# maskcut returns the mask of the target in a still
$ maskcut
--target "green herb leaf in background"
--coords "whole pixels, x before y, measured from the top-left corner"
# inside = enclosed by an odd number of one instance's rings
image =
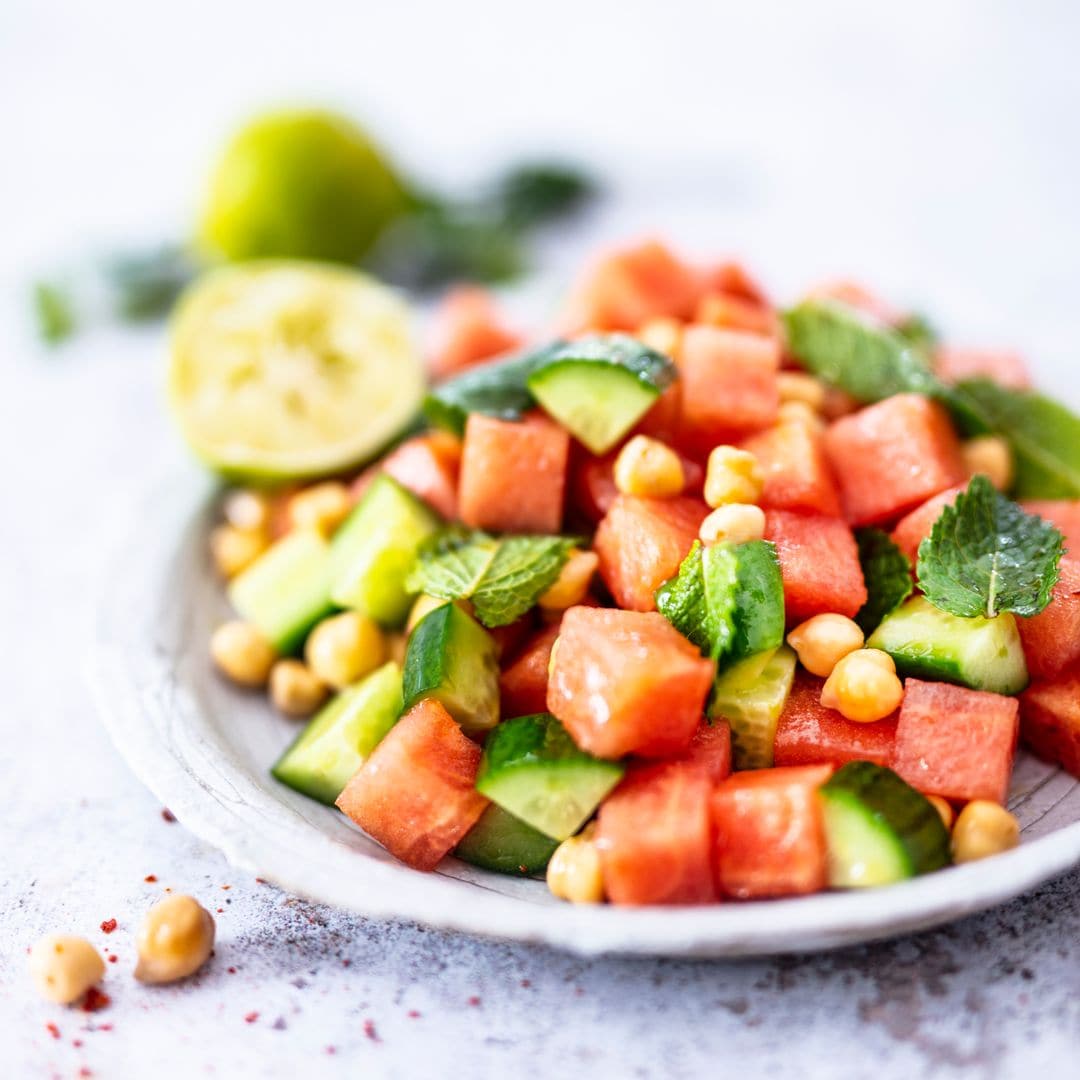
[[[40,336],[47,344],[54,345],[66,340],[73,332],[76,326],[76,319],[70,295],[65,287],[56,282],[40,281],[33,286],[32,300],[34,314]]]
[[[903,603],[913,591],[910,561],[885,532],[874,528],[857,530],[856,536],[861,566],[868,593],[867,601],[855,616],[855,620],[868,638],[884,618]]]
[[[1006,611],[1023,616],[1033,616],[1045,609],[1058,576],[1058,565],[1063,549],[1063,535],[1046,521],[1021,509],[1017,504],[998,493],[985,476],[977,475],[952,506],[944,507],[929,536],[919,545],[918,582],[927,599],[941,610],[962,617],[994,617]]]

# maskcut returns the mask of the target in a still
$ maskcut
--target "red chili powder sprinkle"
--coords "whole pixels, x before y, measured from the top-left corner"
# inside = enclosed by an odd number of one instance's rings
[[[177,819],[173,813],[167,808],[163,808],[161,811],[161,818],[167,823],[175,823]]]
[[[332,1055],[336,1054],[336,1047],[332,1045],[328,1045],[325,1049],[325,1054]]]
[[[370,1040],[374,1042],[381,1042],[374,1023],[370,1018],[363,1021],[363,1031],[365,1036]]]
[[[475,1007],[480,1006],[481,1002],[481,998],[475,995],[468,998],[468,1005]]]
[[[220,889],[228,891],[227,890],[231,889],[231,885],[225,884],[227,885],[222,885]]]
[[[250,1024],[256,1022],[260,1014],[256,1011],[252,1011],[245,1015],[244,1019],[246,1023]]]
[[[232,974],[236,974],[238,969],[234,966],[227,967],[227,973]]]
[[[155,874],[149,874],[145,876],[144,881],[148,883],[154,883],[158,880]]]
[[[351,965],[351,959],[347,958],[342,960],[342,964],[343,968],[349,968]]]
[[[96,987],[91,986],[87,991],[84,997],[81,1007],[83,1011],[88,1013],[100,1011],[105,1008],[110,1004],[111,1000],[110,996]]]
[[[79,1077],[88,1078],[93,1076],[92,1072],[89,1068],[84,1066],[80,1068],[78,1075]]]
[[[116,918],[111,918],[101,922],[100,929],[104,934],[110,934],[116,930],[118,924]]]
[[[81,1039],[74,1039],[72,1042],[73,1047],[80,1048],[84,1045]]]
[[[257,884],[263,885],[268,884],[266,880],[260,877],[257,877],[254,879]]]
[[[216,909],[216,913],[224,913],[224,908],[219,907],[217,908]]]
[[[109,954],[107,958],[109,963],[117,963],[118,959],[117,955],[113,954]]]
[[[113,1030],[113,1023],[103,1023],[98,1025],[95,1029],[101,1031],[108,1032]]]
[[[407,1014],[409,1018],[415,1019],[420,1018],[422,1014],[417,1010],[413,1009],[409,1010]]]
[[[60,1039],[61,1035],[60,1029],[58,1027],[54,1022],[47,1022],[45,1026],[50,1035],[55,1039]]]
[[[525,978],[520,981],[520,986],[523,988],[527,988],[531,987],[531,979]]]

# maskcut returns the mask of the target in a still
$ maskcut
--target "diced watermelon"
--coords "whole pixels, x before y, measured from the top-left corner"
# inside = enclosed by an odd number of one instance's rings
[[[596,531],[593,547],[600,559],[599,572],[619,606],[634,611],[655,611],[654,593],[659,586],[675,575],[697,536],[701,524],[708,512],[708,507],[697,499],[686,497],[659,499],[618,494]]]
[[[804,514],[771,509],[766,515],[765,538],[776,545],[783,579],[786,615],[789,625],[820,613],[833,612],[853,617],[867,600],[867,593],[853,533],[843,520],[818,514]]]
[[[703,721],[694,735],[688,751],[683,760],[702,766],[715,784],[730,775],[732,766],[732,745],[730,725],[723,718],[712,721]]]
[[[1020,697],[1020,731],[1024,741],[1039,758],[1059,764],[1074,776],[1080,778],[1080,667],[1066,672],[1056,679],[1034,682]]]
[[[711,864],[710,779],[703,767],[681,762],[634,768],[600,807],[596,841],[600,854],[605,891],[611,902],[624,905],[712,903],[716,898]]]
[[[825,456],[822,436],[807,425],[795,422],[778,424],[744,441],[743,448],[755,454],[764,472],[765,484],[759,503],[763,508],[815,512],[835,517],[840,515],[840,502],[830,465]]]
[[[459,487],[459,513],[463,523],[476,528],[513,532],[557,533],[561,527],[570,437],[562,428],[543,416],[533,414],[518,422],[500,420],[474,412],[467,420]]]
[[[838,767],[850,761],[869,761],[882,766],[890,766],[896,735],[898,713],[874,723],[859,723],[847,719],[837,711],[820,705],[820,696],[824,681],[801,669],[797,673],[792,691],[778,723],[774,745],[774,763],[778,766],[829,764]]]
[[[500,680],[501,714],[503,718],[523,716],[547,711],[548,668],[553,644],[559,634],[560,626],[556,623],[537,632],[528,640],[512,662],[502,670]]]
[[[530,613],[509,624],[487,628],[487,633],[493,638],[496,648],[496,654],[501,663],[517,655],[519,649],[534,630],[534,623]]]
[[[919,791],[957,801],[983,799],[1005,802],[1011,777],[1018,734],[1018,706],[1015,698],[943,683],[934,683],[908,678],[897,727],[892,769]]]
[[[708,268],[703,273],[703,292],[718,292],[733,295],[764,306],[771,306],[767,295],[762,287],[742,265],[736,262],[727,261]]]
[[[713,291],[705,294],[697,306],[694,318],[695,323],[749,332],[770,337],[779,337],[779,321],[774,311],[769,307],[731,293]]]
[[[632,430],[632,434],[644,434],[670,444],[676,436],[681,420],[682,408],[681,404],[682,387],[677,379],[663,391],[661,395]]]
[[[563,616],[559,641],[553,657],[547,695],[547,709],[561,721],[580,748],[603,758],[617,758],[632,753],[648,758],[684,755],[703,716],[705,701],[713,681],[715,666],[658,614],[578,606],[570,609]]]
[[[825,434],[825,448],[838,480],[846,517],[855,527],[893,522],[944,489],[963,483],[967,476],[957,436],[943,406],[918,394],[898,394],[834,422]]]
[[[689,326],[684,333],[680,353],[677,360],[682,388],[682,420],[677,436],[680,447],[692,456],[705,457],[715,446],[736,441],[776,422],[779,405],[778,373],[780,362],[780,349],[777,341],[757,334],[708,326]]]
[[[1080,560],[1066,556],[1060,560],[1059,579],[1053,590],[1050,604],[1038,615],[1016,620],[1029,672],[1036,678],[1053,678],[1080,659]]]
[[[491,296],[486,290],[472,286],[461,286],[450,291],[441,303],[433,319],[432,344],[429,354],[429,369],[435,379],[445,378],[517,348],[523,343],[520,336],[502,325]]]
[[[918,549],[923,539],[929,536],[936,521],[945,507],[953,504],[966,485],[959,485],[947,489],[933,496],[899,520],[891,535],[892,540],[908,557],[914,569],[917,564]]]
[[[457,517],[458,496],[457,491],[462,452],[462,445],[459,439],[446,432],[434,431],[405,441],[384,459],[380,468],[426,502],[445,518],[451,521]]]
[[[998,349],[978,349],[947,347],[938,347],[934,354],[934,364],[936,371],[943,379],[952,382],[975,378],[986,378],[1006,387],[1023,389],[1031,387],[1031,379],[1024,359],[1015,351]]]
[[[618,493],[614,478],[614,466],[620,448],[600,457],[589,454],[582,448],[575,446],[571,462],[571,496],[575,507],[592,524],[598,523],[610,510]],[[685,482],[684,491],[686,495],[700,496],[703,489],[705,471],[701,464],[689,458],[681,457]]]
[[[432,870],[476,822],[488,803],[474,788],[481,752],[479,745],[469,740],[439,702],[429,699],[419,702],[396,723],[350,780],[336,801],[338,807],[354,822],[405,864],[420,870]]]
[[[1066,549],[1080,559],[1080,500],[1025,500],[1021,504],[1026,511],[1036,514],[1055,525],[1064,535]]]
[[[826,887],[826,854],[822,820],[817,790],[833,772],[829,765],[754,770],[735,773],[717,786],[712,798],[712,812],[715,835],[715,868],[718,893],[740,899],[759,899],[813,893]]]
[[[879,296],[860,284],[850,280],[839,279],[824,282],[813,288],[806,296],[815,298],[832,299],[858,310],[887,325],[899,325],[903,320],[904,316],[899,310]]]

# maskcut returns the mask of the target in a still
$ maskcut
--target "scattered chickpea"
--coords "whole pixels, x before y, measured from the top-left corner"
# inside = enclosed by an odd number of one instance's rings
[[[406,625],[406,633],[409,634],[426,615],[449,602],[447,599],[426,594],[421,594],[415,600],[409,614]]]
[[[553,854],[547,868],[547,882],[549,889],[555,897],[575,903],[600,903],[605,898],[599,850],[593,836],[594,829],[590,826],[581,833],[562,842]]]
[[[82,937],[52,934],[40,939],[31,949],[29,963],[32,978],[40,994],[48,1000],[58,1004],[70,1004],[81,998],[88,990],[102,979],[105,973],[105,965],[100,955],[91,943]]]
[[[995,802],[984,800],[975,800],[968,803],[960,812],[956,819],[952,834],[952,852],[955,863],[969,862],[997,854],[1019,845],[1020,828],[1019,823],[1013,814]]]
[[[585,597],[599,563],[599,556],[594,552],[574,549],[570,554],[557,579],[538,599],[538,605],[543,609],[551,611],[563,611],[580,603]]]
[[[270,698],[275,707],[287,715],[297,717],[307,716],[316,711],[325,700],[328,693],[327,686],[301,661],[293,659],[281,659],[274,664],[269,674]]]
[[[221,577],[228,581],[234,578],[249,566],[269,547],[270,541],[267,533],[262,530],[242,529],[226,523],[213,529],[210,536],[210,550],[216,568]]]
[[[658,497],[674,496],[681,493],[685,485],[685,475],[682,462],[677,453],[661,441],[642,435],[637,435],[630,439],[622,448],[617,457],[614,468],[614,480],[619,491],[627,495]]]
[[[738,544],[763,538],[766,522],[764,510],[753,504],[731,503],[718,507],[710,512],[699,527],[699,538],[707,545],[722,543]]]
[[[347,486],[339,481],[325,481],[300,491],[291,498],[288,505],[288,517],[293,528],[311,529],[328,536],[334,532],[350,513],[353,503]]]
[[[842,658],[864,646],[864,633],[852,619],[836,613],[825,613],[814,616],[800,624],[787,635],[787,642],[797,652],[800,663],[811,673],[820,677],[828,677]]]
[[[271,502],[265,494],[247,489],[236,489],[227,495],[223,504],[224,517],[229,524],[238,529],[252,531],[269,531],[271,519]]]
[[[962,445],[962,453],[966,467],[971,474],[985,474],[996,489],[1003,491],[1008,490],[1011,486],[1014,474],[1014,465],[1012,452],[1008,442],[1000,436],[988,435],[970,439]]]
[[[258,629],[251,624],[240,620],[233,620],[218,627],[211,637],[210,646],[211,656],[219,670],[233,681],[245,686],[258,687],[265,684],[277,659],[277,654]]]
[[[372,619],[357,612],[347,611],[323,620],[313,629],[306,642],[305,658],[310,669],[318,679],[336,689],[344,688],[380,666],[386,660],[386,643],[382,630]]]
[[[809,405],[801,401],[781,402],[778,412],[778,422],[785,424],[795,424],[804,426],[812,432],[819,433],[825,430],[825,423],[820,414]]]
[[[709,456],[704,489],[705,502],[714,509],[730,503],[756,503],[760,497],[764,486],[764,473],[756,457],[750,452],[723,444],[713,449]]]
[[[134,974],[140,982],[155,984],[174,982],[195,973],[211,955],[215,936],[215,925],[211,914],[191,896],[176,894],[165,897],[149,909],[137,937],[138,959]]]
[[[665,317],[658,317],[648,321],[638,329],[637,336],[640,341],[647,346],[671,358],[675,358],[680,350],[683,328],[681,322],[675,318]]]
[[[895,672],[895,666],[891,658],[879,650],[861,649],[850,653],[837,662],[822,689],[820,700],[823,706],[836,709],[849,720],[866,723],[877,721],[891,714],[901,703],[903,696],[903,684]]]
[[[406,634],[396,633],[387,636],[387,651],[388,659],[393,661],[400,667],[404,665],[406,656],[408,639]]]
[[[946,800],[939,796],[931,795],[926,798],[938,813],[941,818],[943,824],[947,831],[952,828],[955,816],[952,806]]]
[[[782,371],[778,376],[779,395],[781,403],[797,402],[805,404],[817,413],[824,407],[826,396],[826,389],[823,383],[815,377],[804,372]]]

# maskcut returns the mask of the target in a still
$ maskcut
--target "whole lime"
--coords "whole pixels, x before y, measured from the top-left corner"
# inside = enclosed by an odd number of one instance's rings
[[[198,228],[198,244],[213,257],[236,261],[264,257],[298,257],[354,263],[365,254],[385,226],[403,212],[409,202],[406,188],[384,155],[363,130],[344,117],[328,111],[294,110],[264,114],[249,123],[230,140],[213,170]]]

